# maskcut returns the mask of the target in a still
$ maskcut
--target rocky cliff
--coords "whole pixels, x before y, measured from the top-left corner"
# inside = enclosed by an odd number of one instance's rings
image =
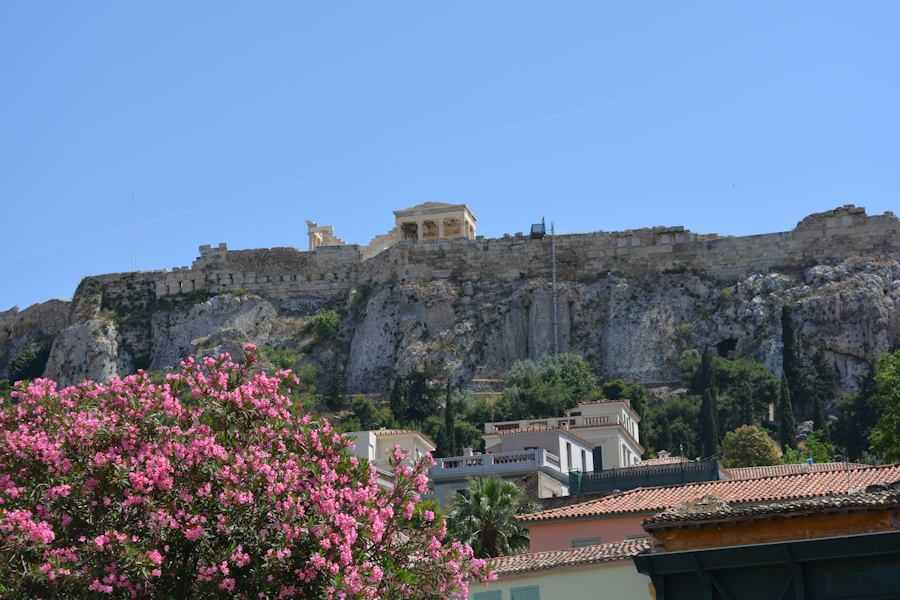
[[[550,240],[509,239],[404,242],[364,262],[355,247],[321,248],[314,253],[285,249],[241,251],[204,247],[192,268],[86,278],[70,303],[56,301],[0,314],[0,377],[8,376],[11,366],[26,347],[53,345],[44,373],[65,383],[146,368],[164,370],[191,353],[239,351],[244,340],[275,349],[292,349],[300,362],[318,364],[329,376],[337,368],[350,392],[383,392],[393,376],[429,366],[450,371],[461,381],[501,378],[514,361],[552,353],[554,345],[553,293],[550,283]],[[678,227],[558,237],[557,331],[559,350],[581,352],[604,376],[657,385],[677,381],[677,359],[684,349],[710,344],[720,351],[761,360],[777,373],[780,368],[780,309],[785,302],[794,305],[805,349],[823,349],[839,371],[842,390],[850,390],[869,363],[900,337],[900,225],[894,215],[868,216],[859,208],[847,207],[806,217],[792,232],[737,238],[695,234]],[[336,338],[316,343],[305,327],[312,315],[324,308],[337,308],[342,321]]]

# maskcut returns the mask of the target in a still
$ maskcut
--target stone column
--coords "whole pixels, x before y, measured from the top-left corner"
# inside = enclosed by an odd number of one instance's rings
[[[438,220],[439,234],[439,239],[443,239],[445,236],[444,222],[444,218],[439,216]]]
[[[423,238],[423,225],[424,221],[420,220],[416,220],[417,228],[417,240],[422,240]]]

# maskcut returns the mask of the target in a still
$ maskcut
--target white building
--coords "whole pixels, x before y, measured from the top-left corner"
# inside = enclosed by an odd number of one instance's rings
[[[488,452],[502,440],[503,436],[518,430],[532,430],[536,428],[569,430],[594,445],[591,469],[597,471],[631,466],[640,462],[644,449],[640,444],[638,424],[641,418],[631,406],[628,400],[622,400],[600,400],[579,403],[575,408],[567,410],[565,417],[486,423],[483,438]]]
[[[442,505],[451,501],[455,493],[467,489],[471,478],[497,476],[509,481],[515,481],[524,488],[527,497],[534,499],[569,495],[569,470],[593,470],[593,445],[573,431],[535,427],[512,430],[500,434],[485,454],[473,454],[469,452],[462,456],[441,458],[436,459],[436,464],[430,471],[435,497]]]
[[[355,455],[375,465],[378,472],[381,485],[388,488],[392,487],[394,478],[389,462],[389,456],[397,444],[409,455],[406,463],[410,464],[428,453],[435,452],[436,444],[427,436],[415,430],[381,429],[375,430],[352,432],[345,434],[355,441]]]

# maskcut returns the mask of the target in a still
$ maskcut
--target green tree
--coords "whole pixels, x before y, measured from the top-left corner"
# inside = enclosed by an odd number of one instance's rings
[[[471,545],[476,557],[489,558],[516,553],[527,550],[529,542],[528,532],[514,517],[533,510],[533,506],[525,502],[523,493],[516,485],[496,477],[473,479],[468,489],[468,495],[456,495],[449,517],[449,529],[451,538]]]
[[[779,440],[782,446],[785,450],[796,445],[796,436],[794,414],[789,385],[787,377],[783,373],[782,377],[779,398],[779,409],[778,413],[779,423]]]
[[[9,364],[8,371],[8,378],[10,382],[14,382],[42,377],[49,358],[51,348],[49,344],[41,345],[32,344],[26,347],[12,358]]]
[[[715,384],[715,376],[713,368],[712,356],[708,345],[706,345],[701,356],[699,367],[691,382],[691,386],[690,393],[702,396],[706,390],[712,388]]]
[[[870,436],[873,447],[878,452],[889,462],[895,462],[900,461],[900,349],[883,355],[879,359],[875,377],[877,392],[874,399],[882,413]]]
[[[787,380],[791,398],[796,411],[802,416],[807,414],[807,394],[806,383],[803,373],[803,368],[793,310],[789,305],[785,304],[782,308],[781,320],[783,349],[782,354],[783,374]]]
[[[442,450],[444,456],[453,456],[457,454],[456,437],[457,404],[451,392],[449,381],[448,383],[444,411],[444,426],[442,438],[444,446]]]
[[[709,353],[713,373],[712,380],[717,391],[719,411],[719,432],[729,431],[746,424],[759,424],[766,413],[769,405],[777,402],[778,392],[778,380],[760,362],[739,358],[722,358]],[[690,350],[683,353],[679,364],[683,381],[689,382],[690,390],[699,389],[701,355],[695,350]],[[703,379],[709,380],[709,376],[705,375]],[[702,390],[696,394],[702,396]]]
[[[811,358],[811,367],[813,379],[810,383],[811,393],[813,401],[813,417],[815,424],[815,428],[825,430],[827,425],[824,408],[834,405],[838,375],[833,364],[829,362],[825,353],[822,349],[817,349]]]
[[[333,410],[337,410],[344,406],[346,399],[346,394],[344,377],[336,356],[333,363],[328,381],[323,394],[323,398],[327,407]]]
[[[421,371],[415,371],[404,377],[396,377],[392,386],[390,394],[390,408],[395,419],[402,423],[419,422],[423,421],[429,416],[440,414],[440,394],[431,383],[437,379],[437,374],[433,369],[427,368]]]
[[[555,357],[549,356],[537,361],[527,360],[514,363],[507,376],[507,385],[498,404],[498,418],[509,419],[518,419],[552,417],[561,415],[564,410],[573,407],[594,389],[597,379],[589,364],[577,354],[567,353]]]
[[[816,463],[822,463],[833,462],[837,453],[836,447],[828,441],[826,432],[820,430],[816,430],[804,440],[798,443],[797,449],[789,448],[784,452],[783,461],[784,464],[798,464],[806,461],[810,458]]]
[[[859,379],[859,391],[840,399],[837,404],[837,420],[831,428],[830,434],[833,441],[852,460],[859,460],[871,450],[870,436],[883,411],[878,403],[874,399],[877,393],[874,368],[870,367],[866,375]]]
[[[614,381],[607,382],[602,385],[602,394],[604,398],[612,400],[617,400],[624,397],[628,386],[621,380],[612,380]]]
[[[718,425],[718,403],[716,391],[714,387],[710,384],[703,392],[700,410],[700,436],[701,446],[705,457],[710,457],[716,455],[719,438]]]
[[[699,424],[699,416],[701,400],[696,396],[686,396],[676,398],[668,402],[655,405],[648,405],[642,415],[642,422],[645,426],[647,432],[643,435],[642,442],[649,452],[665,450],[688,457],[695,457],[702,451],[698,436]]]
[[[726,433],[722,445],[724,457],[723,465],[729,468],[771,465],[779,463],[778,449],[774,440],[761,428],[755,425],[745,425],[733,431]]]

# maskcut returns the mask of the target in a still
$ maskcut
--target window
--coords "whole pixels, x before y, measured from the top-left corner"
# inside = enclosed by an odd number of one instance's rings
[[[581,470],[583,471],[587,471],[586,466],[587,462],[586,461],[586,452],[583,448],[581,451]]]
[[[476,592],[473,596],[473,600],[501,600],[501,591],[497,590],[492,590],[494,591]]]
[[[595,545],[601,544],[599,536],[595,538],[585,538],[573,539],[571,542],[571,548],[578,548]]]
[[[566,451],[567,463],[567,467],[569,471],[573,470],[572,465],[572,452],[571,443],[566,442]]]
[[[515,588],[511,589],[511,600],[540,600],[539,590],[539,586],[528,586],[530,587]]]
[[[603,464],[602,447],[596,446],[593,450],[593,468],[594,472],[600,472],[603,468]]]

